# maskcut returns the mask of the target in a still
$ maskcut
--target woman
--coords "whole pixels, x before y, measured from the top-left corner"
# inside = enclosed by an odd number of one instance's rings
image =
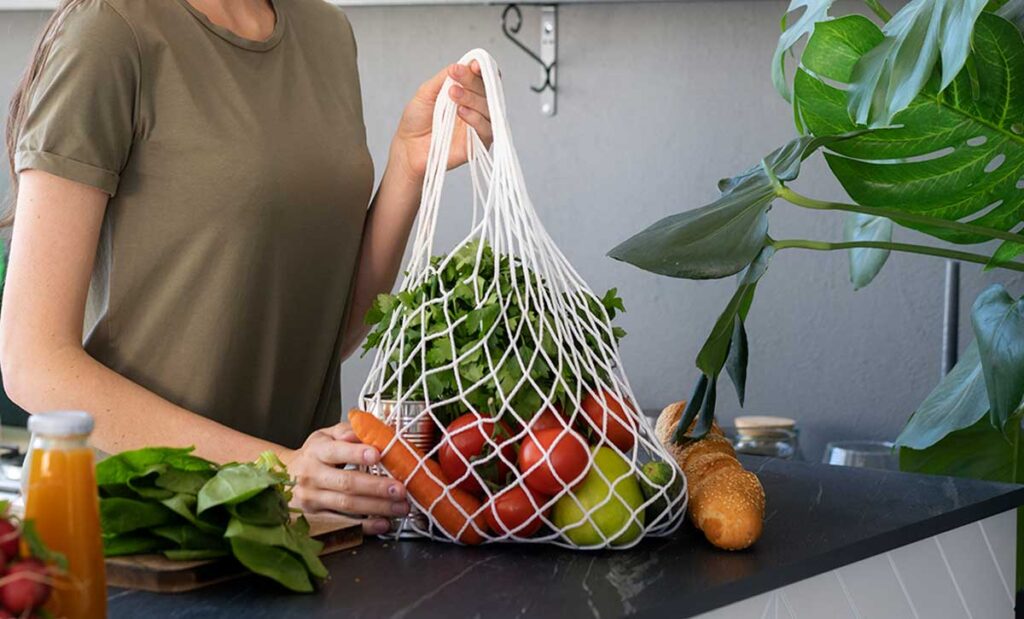
[[[11,107],[7,138],[16,192],[16,214],[0,329],[0,362],[9,397],[30,412],[69,408],[91,411],[96,419],[95,446],[109,452],[151,445],[195,445],[198,454],[217,461],[250,460],[266,449],[278,452],[296,478],[295,499],[300,508],[369,514],[363,528],[372,534],[387,531],[386,518],[409,510],[401,483],[341,468],[377,462],[380,453],[359,443],[341,418],[339,365],[365,335],[361,319],[375,296],[393,285],[418,205],[430,139],[432,110],[447,75],[457,81],[449,93],[459,105],[460,121],[449,165],[464,163],[467,124],[489,141],[490,130],[480,68],[451,65],[423,84],[406,108],[392,142],[386,169],[372,202],[373,167],[366,147],[354,41],[346,15],[323,0],[65,0],[50,20]]]

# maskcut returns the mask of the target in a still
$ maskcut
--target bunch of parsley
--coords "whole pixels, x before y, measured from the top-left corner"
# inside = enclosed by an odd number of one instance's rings
[[[613,288],[600,299],[586,294],[587,313],[577,297],[563,300],[581,316],[588,313],[601,322],[580,333],[552,336],[556,323],[549,304],[539,302],[538,288],[549,284],[514,256],[494,253],[489,245],[473,242],[462,247],[447,261],[438,256],[432,257],[427,277],[417,287],[394,294],[379,294],[364,320],[373,327],[363,347],[365,353],[381,346],[388,334],[392,347],[382,379],[383,397],[394,398],[402,391],[406,398],[436,402],[460,396],[479,413],[514,412],[520,421],[528,421],[543,408],[544,396],[564,408],[573,392],[580,398],[583,384],[593,385],[597,378],[605,378],[602,368],[570,367],[565,361],[566,355],[586,345],[600,358],[607,357],[600,351],[611,347],[626,334],[621,328],[604,324],[604,315],[610,320],[625,307]],[[440,412],[446,423],[466,411],[466,406],[457,401]]]

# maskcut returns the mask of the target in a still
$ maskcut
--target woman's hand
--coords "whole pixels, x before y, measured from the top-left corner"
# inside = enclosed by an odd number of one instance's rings
[[[446,77],[450,77],[457,82],[450,87],[449,95],[458,105],[458,115],[447,165],[449,170],[467,162],[466,133],[468,125],[474,128],[486,146],[491,146],[492,133],[484,85],[478,62],[474,61],[469,66],[458,64],[450,65],[422,85],[405,109],[391,148],[392,162],[400,166],[410,181],[420,184],[425,173],[430,144],[434,107]]]
[[[372,465],[380,461],[380,454],[376,449],[360,443],[346,422],[342,422],[330,427],[321,429],[309,436],[302,447],[287,458],[288,471],[297,480],[293,490],[293,505],[307,512],[330,511],[368,516],[362,523],[366,534],[380,534],[389,531],[389,518],[407,514],[409,509],[404,486],[396,480],[353,470],[338,468],[347,465]]]

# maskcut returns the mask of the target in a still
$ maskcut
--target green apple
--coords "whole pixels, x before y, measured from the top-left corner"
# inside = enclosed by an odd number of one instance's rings
[[[579,485],[557,501],[554,507],[553,522],[571,542],[581,546],[589,546],[599,544],[610,537],[612,546],[626,545],[638,538],[643,532],[644,514],[640,507],[645,501],[640,485],[630,463],[608,447],[600,447],[593,451],[593,466]],[[606,480],[614,483],[614,493]]]

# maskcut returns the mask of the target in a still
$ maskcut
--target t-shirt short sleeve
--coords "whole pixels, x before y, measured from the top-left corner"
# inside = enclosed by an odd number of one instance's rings
[[[56,34],[48,55],[29,93],[25,119],[16,147],[15,170],[37,169],[74,181],[93,186],[113,196],[117,190],[120,174],[129,156],[135,131],[134,123],[141,66],[138,45],[130,26],[123,17],[102,0],[88,0],[69,14]]]

